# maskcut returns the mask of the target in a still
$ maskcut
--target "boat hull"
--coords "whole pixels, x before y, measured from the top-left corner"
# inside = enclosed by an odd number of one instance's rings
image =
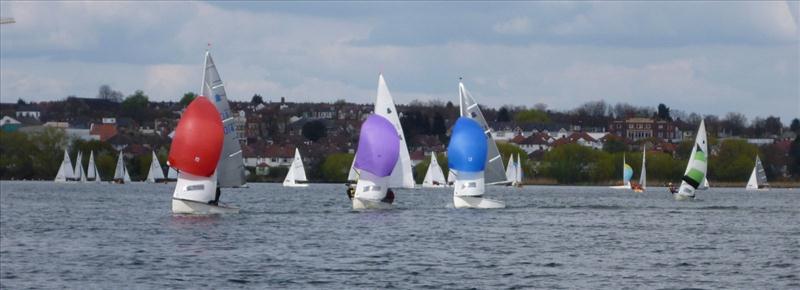
[[[676,201],[690,201],[695,199],[695,196],[691,195],[679,194],[674,194],[674,197]]]
[[[226,206],[216,205],[183,199],[173,198],[172,201],[172,212],[176,214],[197,214],[201,215],[212,214],[234,214],[239,213],[239,208]]]
[[[286,187],[308,187],[309,185],[305,183],[283,183],[283,186]]]
[[[611,186],[608,188],[613,189],[631,189],[630,185],[621,185],[617,186]]]
[[[501,201],[497,200],[489,199],[478,196],[454,196],[454,208],[472,208],[483,209],[504,208],[506,207],[505,203]]]
[[[393,208],[393,204],[375,200],[359,198],[356,197],[352,199],[353,210],[354,209],[358,210],[363,209],[389,209]]]

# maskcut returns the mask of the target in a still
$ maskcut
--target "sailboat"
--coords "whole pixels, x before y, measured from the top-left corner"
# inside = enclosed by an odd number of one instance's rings
[[[130,177],[124,163],[124,160],[122,151],[119,152],[119,153],[114,175],[113,180],[114,183],[122,184],[129,183],[131,182]]]
[[[286,177],[283,183],[283,187],[307,187],[308,185],[306,176],[299,149],[296,148],[294,159],[290,167]]]
[[[73,179],[74,174],[73,173],[72,163],[67,150],[65,148],[64,153],[64,157],[54,180],[54,182],[64,183],[69,181]]]
[[[151,162],[146,181],[150,183],[154,183],[159,181],[163,181],[165,178],[161,165],[154,151],[152,151],[152,155]]]
[[[521,162],[519,156],[519,154],[515,154],[510,156],[508,162],[505,173],[507,179],[511,182],[509,185],[517,187],[522,187],[522,177]]]
[[[100,174],[95,163],[93,151],[90,152],[90,157],[86,175],[87,179],[97,183],[101,182]]]
[[[447,185],[452,187],[455,181],[455,176],[452,170],[450,168],[448,171],[447,181]]]
[[[484,182],[489,185],[500,184],[508,184],[509,182],[506,177],[505,171],[497,145],[491,136],[492,129],[488,125],[480,109],[478,104],[473,98],[469,91],[465,87],[463,82],[459,82],[459,94],[460,116],[472,119],[478,123],[487,137],[485,141],[487,145],[486,165],[484,177]]]
[[[359,140],[354,166],[360,173],[352,200],[353,209],[382,209],[391,208],[394,200],[394,193],[389,189],[393,171],[397,169],[396,165],[401,154],[400,141],[394,125],[384,117],[374,114],[368,117],[362,125]]]
[[[190,104],[176,129],[168,160],[170,166],[178,170],[177,184],[173,194],[172,203],[172,213],[210,214],[221,213],[238,213],[239,209],[234,207],[219,205],[219,188],[242,187],[246,182],[242,151],[236,133],[234,116],[231,112],[224,86],[209,51],[205,55],[204,71],[201,92],[201,96]],[[217,153],[217,157],[212,160],[206,159],[202,167],[196,164],[193,154],[214,152],[216,138],[220,139],[220,147]],[[222,128],[220,137],[216,133],[217,125]],[[196,102],[193,113],[189,114],[189,108]],[[216,119],[205,115],[215,113]],[[209,139],[209,143],[195,141]],[[179,133],[180,125],[184,124],[183,130]],[[199,128],[207,128],[209,132],[205,132]],[[213,165],[210,171],[205,167]],[[209,103],[214,110],[209,110]],[[204,96],[208,96],[213,102]]]
[[[623,185],[616,186],[612,186],[609,188],[616,189],[631,189],[631,186],[630,181],[633,175],[633,169],[626,161],[626,157],[627,156],[623,155]]]
[[[383,117],[389,121],[394,127],[399,139],[400,152],[398,161],[390,179],[389,186],[393,188],[404,188],[411,189],[415,188],[415,183],[413,178],[411,162],[408,148],[395,104],[382,74],[380,73],[376,101],[374,108],[375,114]]]
[[[475,120],[461,116],[455,123],[448,148],[448,166],[455,174],[454,193],[454,207],[459,208],[504,208],[505,204],[501,201],[483,198],[485,191],[485,177],[487,166],[486,158],[488,150],[487,135],[481,125]]]
[[[640,177],[638,186],[634,187],[633,185],[632,188],[634,192],[644,192],[646,189],[646,145],[643,145],[642,156],[642,164]]]
[[[768,186],[766,174],[761,161],[757,154],[755,165],[750,177],[746,186],[746,190],[761,190],[765,191],[768,190]]]
[[[82,162],[82,152],[78,151],[78,153],[76,159],[75,167],[74,171],[73,171],[75,175],[74,176],[75,181],[84,182],[88,181],[87,180],[85,172],[83,169]]]
[[[170,167],[168,167],[168,171],[166,179],[169,181],[173,181],[177,180],[178,174],[178,173],[174,168]]]
[[[702,185],[695,190],[709,190],[710,188],[709,182],[707,176],[704,180]]]
[[[688,164],[679,189],[674,195],[676,200],[689,200],[695,198],[695,191],[703,182],[705,180],[707,168],[707,139],[704,121],[701,120],[692,152],[690,156]]]
[[[425,177],[421,186],[427,188],[446,187],[446,182],[444,175],[436,157],[435,152],[431,152],[431,160],[428,167]]]

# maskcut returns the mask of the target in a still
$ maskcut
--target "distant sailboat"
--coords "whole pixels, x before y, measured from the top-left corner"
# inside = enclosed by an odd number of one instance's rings
[[[447,185],[452,187],[455,181],[455,176],[452,170],[450,168],[448,171],[447,181]]]
[[[396,168],[392,171],[392,175],[389,183],[389,187],[396,188],[404,188],[411,189],[415,188],[415,183],[413,178],[411,162],[408,148],[395,104],[382,74],[380,74],[376,100],[374,107],[375,114],[381,116],[391,122],[398,136],[400,149],[398,162],[395,164]]]
[[[124,160],[122,151],[119,152],[119,153],[114,175],[113,180],[114,183],[122,184],[129,183],[131,182],[130,177],[124,163]]]
[[[86,182],[87,178],[84,169],[83,171],[82,160],[82,152],[78,151],[78,154],[77,154],[74,172],[74,179],[77,181],[82,182]]]
[[[510,182],[506,177],[502,159],[496,144],[491,135],[492,130],[488,125],[480,109],[478,104],[473,98],[469,91],[465,87],[463,82],[459,82],[459,94],[460,116],[474,120],[479,124],[486,136],[487,150],[485,171],[484,178],[484,182],[489,185],[498,184],[506,184]]]
[[[475,120],[465,117],[460,117],[456,122],[453,128],[450,142],[448,148],[448,166],[454,172],[455,178],[453,199],[455,208],[504,208],[505,204],[501,201],[484,198],[485,188],[486,158],[488,150],[487,135],[481,125]]]
[[[633,191],[636,192],[644,192],[646,189],[646,145],[643,145],[642,156],[642,164],[640,177],[638,187],[632,187]]]
[[[706,177],[703,182],[703,184],[696,190],[706,190],[710,189],[710,187],[709,182],[707,177]]]
[[[306,176],[299,149],[296,148],[294,159],[292,163],[289,168],[289,170],[285,179],[283,182],[283,187],[307,187],[308,185]]]
[[[360,135],[354,168],[358,169],[360,175],[357,182],[352,200],[353,209],[378,209],[391,208],[394,200],[394,193],[389,189],[392,172],[396,169],[401,150],[399,137],[393,124],[384,117],[377,115],[370,115],[361,126]]]
[[[628,164],[627,164],[625,155],[623,155],[623,185],[616,186],[612,186],[609,188],[618,189],[631,189],[631,186],[630,181],[633,175],[633,168]]]
[[[64,183],[68,181],[73,179],[74,174],[73,173],[72,163],[67,150],[65,148],[64,153],[64,157],[54,180],[56,182]]]
[[[95,162],[94,157],[93,151],[91,151],[90,154],[89,162],[86,175],[87,179],[97,183],[101,182],[100,174]]]
[[[766,174],[761,161],[757,154],[755,165],[750,177],[746,186],[746,190],[768,190],[769,183],[768,185]]]
[[[163,181],[165,178],[161,165],[156,155],[153,150],[152,155],[151,162],[146,181],[150,183],[154,183],[159,181]]]
[[[517,187],[522,187],[522,176],[521,163],[519,155],[520,154],[510,155],[508,162],[506,170],[506,178],[510,181],[509,185]]]
[[[167,180],[169,181],[173,181],[177,180],[178,176],[178,172],[174,169],[175,168],[169,167],[167,175]]]
[[[678,192],[674,194],[675,200],[685,200],[694,199],[695,195],[695,191],[705,180],[707,169],[707,158],[708,154],[706,138],[707,138],[704,122],[705,121],[701,120],[692,152],[690,156],[689,161]]]
[[[431,159],[424,179],[421,187],[431,188],[440,187],[446,187],[447,180],[446,182],[444,175],[436,157],[436,153],[431,151]]]

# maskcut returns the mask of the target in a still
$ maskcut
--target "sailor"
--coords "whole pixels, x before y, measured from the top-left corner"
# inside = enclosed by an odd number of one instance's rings
[[[382,202],[389,203],[389,204],[393,203],[395,196],[392,190],[388,188],[386,196],[381,200]]]
[[[210,204],[214,205],[218,205],[219,201],[219,200],[221,193],[220,187],[216,187],[216,191],[215,198],[214,200],[207,202]]]
[[[345,184],[347,187],[347,195],[350,200],[351,200],[354,198],[355,190],[355,186],[352,184]]]
[[[669,191],[674,194],[675,193],[678,191],[676,189],[672,182],[669,182],[668,185]]]

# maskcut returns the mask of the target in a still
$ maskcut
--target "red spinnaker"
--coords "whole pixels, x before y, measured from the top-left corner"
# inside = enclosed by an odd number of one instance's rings
[[[176,128],[168,158],[170,166],[187,173],[207,177],[213,174],[217,166],[222,149],[224,136],[221,118],[215,106],[205,97],[199,96],[189,105],[183,114]]]

